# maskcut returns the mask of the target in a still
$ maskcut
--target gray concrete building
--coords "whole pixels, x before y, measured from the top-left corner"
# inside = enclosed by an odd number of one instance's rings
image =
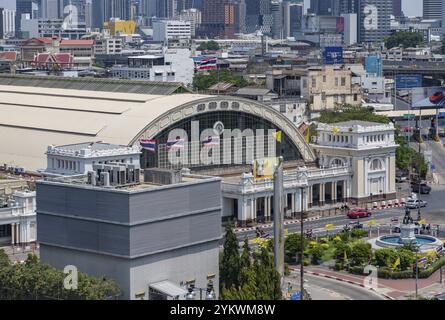
[[[52,178],[48,177],[37,183],[37,219],[41,261],[60,269],[68,265],[75,265],[80,272],[98,276],[107,276],[116,280],[122,291],[122,299],[185,299],[188,283],[192,282],[198,288],[206,288],[211,280],[217,297],[219,273],[218,269],[219,243],[222,237],[221,222],[221,179],[194,175],[187,172],[174,172],[163,170],[145,171],[145,181],[138,183],[139,168],[138,162],[133,164],[119,163],[95,164],[92,171],[85,175]]]
[[[390,17],[392,14],[392,0],[359,0],[358,25],[358,42],[383,42],[385,37],[390,34]]]

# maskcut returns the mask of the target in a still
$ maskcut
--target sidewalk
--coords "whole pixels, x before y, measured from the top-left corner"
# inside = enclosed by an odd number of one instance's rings
[[[384,279],[378,278],[378,287],[376,291],[390,299],[402,300],[415,293],[415,279],[402,279],[398,280],[388,279]],[[341,272],[334,271],[324,267],[318,267],[310,266],[305,268],[305,272],[314,275],[333,279],[364,287],[365,276],[349,274],[343,271]],[[418,291],[421,296],[432,297],[441,293],[445,292],[445,282],[441,284],[439,283],[440,275],[440,269],[427,279],[418,279]],[[295,270],[299,268],[299,266],[290,266],[289,268]]]

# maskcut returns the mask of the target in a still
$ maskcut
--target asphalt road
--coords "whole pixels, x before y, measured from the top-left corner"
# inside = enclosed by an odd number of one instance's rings
[[[374,292],[356,285],[351,284],[327,278],[319,277],[306,274],[304,275],[305,283],[305,289],[310,293],[312,300],[385,300],[385,298]],[[289,281],[296,290],[300,284],[298,276]]]
[[[323,228],[328,224],[332,224],[335,226],[346,226],[344,225],[357,221],[348,218],[344,215],[338,215],[340,216],[322,218],[318,220],[305,222],[304,225],[304,230],[312,229]],[[366,226],[366,221],[372,220],[385,219],[396,217],[402,218],[404,213],[402,209],[397,208],[395,209],[391,209],[380,211],[375,211],[371,217],[367,218],[362,218],[358,220]],[[251,231],[241,232],[236,235],[241,242],[246,235],[250,240],[256,237],[255,229]],[[294,224],[290,225],[286,225],[285,228],[288,229],[289,233],[293,233],[300,232],[300,224]],[[272,226],[267,228],[262,228],[264,232],[272,234],[273,230]],[[326,233],[326,231],[322,231],[321,234]]]

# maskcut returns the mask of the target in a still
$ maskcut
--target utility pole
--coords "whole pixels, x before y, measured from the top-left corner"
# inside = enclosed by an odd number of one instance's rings
[[[300,299],[304,301],[304,278],[303,280],[304,274],[304,220],[303,222],[304,216],[304,188],[301,188],[301,199],[300,230],[301,239],[300,250],[300,265],[301,263],[300,270]]]
[[[274,222],[273,220],[274,228],[274,260],[276,269],[280,275],[280,284],[283,280],[284,272],[284,239],[283,224],[284,216],[283,195],[283,157],[279,157],[277,166],[274,173]]]

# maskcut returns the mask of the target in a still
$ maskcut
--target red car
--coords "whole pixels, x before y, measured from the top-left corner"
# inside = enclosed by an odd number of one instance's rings
[[[435,103],[436,104],[441,101],[444,97],[444,93],[442,92],[437,92],[433,94],[429,99],[431,103]]]
[[[354,208],[356,209],[351,209],[347,214],[348,218],[353,219],[369,217],[371,216],[371,212],[369,210],[358,208]]]

